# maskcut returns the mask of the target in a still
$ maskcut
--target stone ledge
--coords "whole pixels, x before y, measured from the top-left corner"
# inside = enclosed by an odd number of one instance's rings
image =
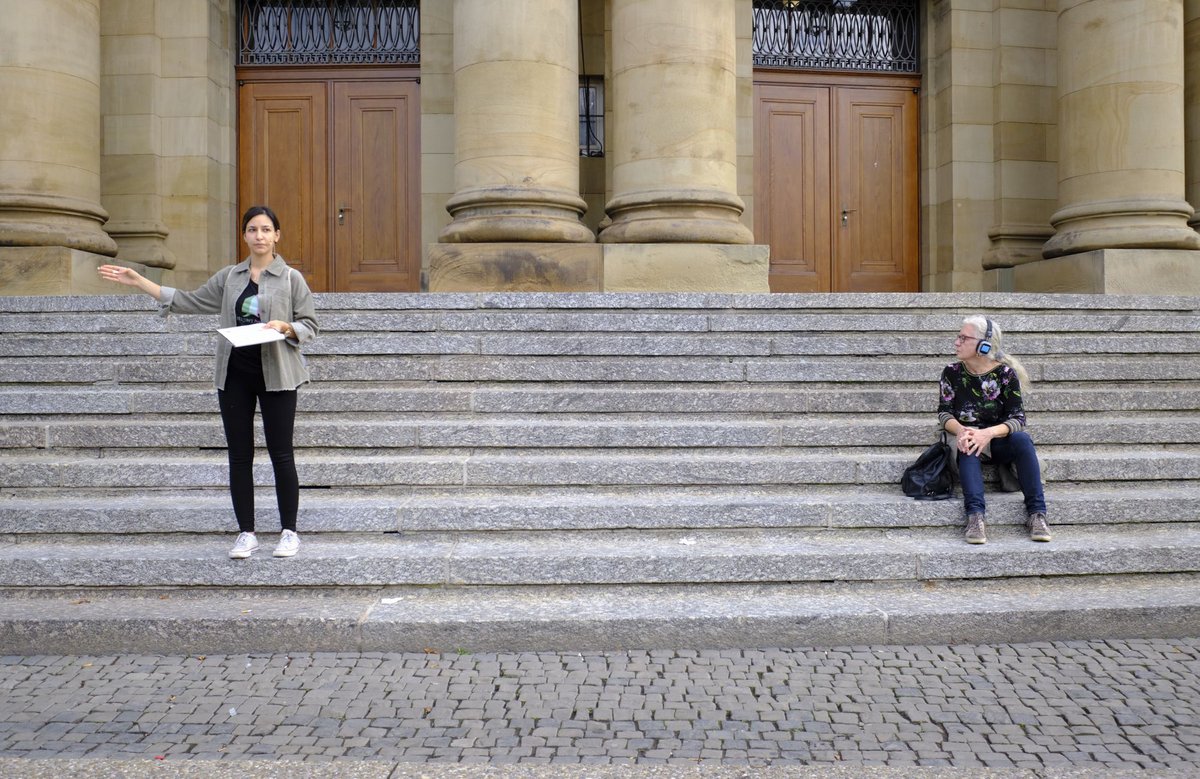
[[[17,296],[20,301],[37,300],[36,296],[64,296],[95,295],[128,297],[142,295],[134,289],[101,280],[96,271],[99,265],[118,261],[111,257],[63,247],[51,246],[47,247],[0,247],[0,296]],[[122,262],[155,281],[161,280],[161,269],[147,267],[139,264]],[[19,302],[10,305],[20,306]]]
[[[1194,296],[1200,293],[1200,251],[1151,249],[1103,249],[1057,257],[1020,265],[1011,269],[1011,282],[1014,290],[1049,290],[1055,293],[1088,293],[1104,295],[1151,295],[1163,289],[1170,289],[1184,295]]]
[[[0,602],[0,654],[209,653],[413,651],[468,649],[473,652],[610,650],[671,648],[720,649],[753,646],[841,646],[902,643],[943,644],[1122,638],[1180,638],[1200,633],[1200,609],[1194,601],[1200,578],[1193,574],[973,581],[969,582],[910,583],[561,587],[532,590],[464,587],[414,590],[400,589],[368,594],[298,591],[289,595],[242,588],[237,595],[214,590],[120,592],[100,590],[7,594]]]

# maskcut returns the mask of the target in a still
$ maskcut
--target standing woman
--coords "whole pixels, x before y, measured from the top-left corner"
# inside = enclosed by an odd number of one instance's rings
[[[222,268],[197,290],[186,292],[158,285],[125,266],[103,265],[98,270],[102,278],[138,288],[160,302],[160,314],[219,314],[219,327],[259,324],[285,335],[285,340],[234,348],[226,338],[217,337],[215,382],[228,448],[231,497],[240,532],[229,556],[236,559],[248,558],[259,548],[255,528],[252,466],[254,454],[253,420],[256,402],[260,405],[267,448],[273,466],[282,533],[273,553],[276,557],[293,557],[300,547],[296,527],[300,488],[292,449],[298,386],[311,380],[299,348],[313,340],[318,332],[312,295],[301,273],[289,267],[274,249],[281,235],[277,216],[266,206],[249,207],[242,219],[242,234],[251,254],[239,264]]]
[[[985,316],[972,316],[964,319],[955,343],[957,361],[944,368],[940,381],[939,423],[946,432],[956,437],[958,469],[967,518],[965,538],[969,544],[986,543],[984,487],[980,456],[987,456],[999,466],[1014,462],[1023,494],[1030,540],[1050,541],[1039,463],[1032,439],[1024,430],[1026,421],[1021,392],[1029,388],[1028,374],[1018,361],[1002,349],[1002,329]]]

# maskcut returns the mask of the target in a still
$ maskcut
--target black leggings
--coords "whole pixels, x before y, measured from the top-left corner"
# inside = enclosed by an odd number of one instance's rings
[[[233,505],[240,531],[253,532],[255,528],[254,509],[254,489],[252,468],[254,455],[253,419],[257,400],[260,405],[267,448],[273,466],[276,493],[282,528],[295,531],[299,499],[299,486],[293,451],[293,435],[297,398],[296,390],[267,392],[261,372],[249,373],[237,370],[232,364],[225,379],[225,390],[218,390],[218,397],[228,448],[230,488]]]

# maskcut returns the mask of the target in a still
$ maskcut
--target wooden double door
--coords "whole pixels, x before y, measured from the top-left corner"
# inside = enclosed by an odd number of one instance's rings
[[[755,118],[755,239],[771,248],[770,285],[773,292],[867,292],[918,291],[919,287],[919,243],[917,79],[904,77],[848,77],[839,81],[807,79],[799,74],[756,73],[754,86]]]
[[[239,74],[238,163],[238,191],[240,211],[255,203],[269,205],[280,218],[282,236],[278,251],[303,273],[313,291],[417,291],[420,286],[419,102],[417,77],[350,78],[346,72],[290,72],[272,78],[270,73]]]

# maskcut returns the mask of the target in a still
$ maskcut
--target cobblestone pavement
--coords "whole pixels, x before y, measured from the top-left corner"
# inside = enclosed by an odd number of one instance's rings
[[[45,656],[0,658],[0,758],[367,761],[397,764],[559,764],[765,766],[807,765],[1021,769],[1171,769],[1200,775],[1200,639],[1100,641],[978,646],[874,646],[834,649],[478,654],[330,654],[187,656]]]

